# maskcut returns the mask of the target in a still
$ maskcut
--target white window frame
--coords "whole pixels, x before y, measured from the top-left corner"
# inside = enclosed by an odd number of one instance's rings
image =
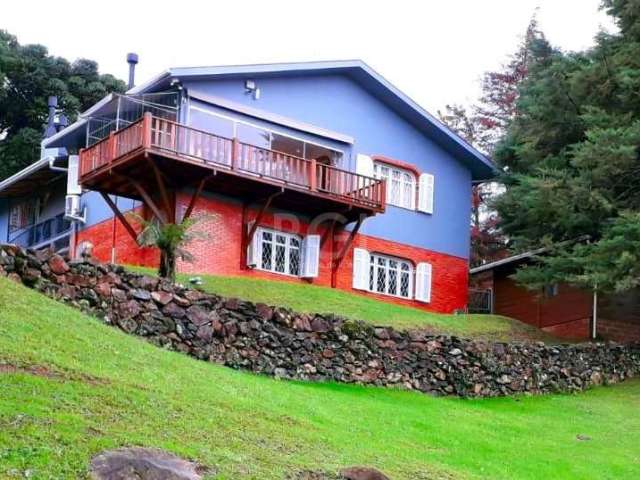
[[[375,253],[370,253],[368,267],[369,271],[368,276],[368,291],[375,293],[409,300],[413,299],[414,287],[414,270],[412,262],[406,259]],[[383,292],[378,291],[377,287],[378,282],[379,271],[385,271],[385,287]],[[400,294],[403,273],[408,275],[408,281],[407,296]],[[395,270],[396,280],[395,284],[396,288],[396,293],[390,292],[390,272]],[[396,262],[397,266],[393,270],[390,266],[390,262]],[[380,259],[385,261],[384,267],[378,263]],[[403,270],[402,265],[406,265],[409,269]]]
[[[258,227],[253,235],[259,236],[257,256],[254,260],[256,269],[276,274],[294,277],[299,277],[302,272],[302,238],[298,235],[264,227]],[[276,271],[276,236],[281,236],[285,238],[284,272]],[[262,264],[263,257],[262,256],[265,243],[271,244],[271,268],[264,268]],[[291,273],[290,254],[293,249],[298,249],[298,269],[297,273]],[[272,235],[272,240],[265,240],[263,234],[268,233]],[[291,246],[291,239],[295,239],[298,243],[298,247]],[[253,242],[258,241],[254,237]]]
[[[384,162],[375,160],[373,165],[374,169],[374,177],[378,179],[386,180],[386,203],[398,207],[412,210],[416,210],[416,187],[417,181],[415,173],[409,170],[400,168]],[[397,182],[397,190],[393,190]],[[395,179],[396,175],[399,178]]]

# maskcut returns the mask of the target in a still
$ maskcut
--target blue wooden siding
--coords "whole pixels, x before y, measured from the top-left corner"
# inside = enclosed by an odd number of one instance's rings
[[[260,78],[256,80],[261,91],[260,100],[245,92],[244,78],[184,82],[187,91],[223,98],[242,105],[280,115],[351,136],[355,141],[345,166],[354,171],[356,153],[380,154],[414,164],[422,171],[435,175],[434,215],[430,215],[389,206],[387,212],[366,221],[362,233],[468,259],[469,249],[469,227],[471,175],[468,169],[437,144],[426,137],[412,125],[348,77],[340,75]]]

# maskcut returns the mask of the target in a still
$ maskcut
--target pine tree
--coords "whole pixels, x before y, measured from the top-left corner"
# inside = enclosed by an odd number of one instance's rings
[[[509,169],[503,180],[508,190],[496,203],[503,229],[517,251],[546,244],[552,250],[536,265],[518,273],[519,280],[533,287],[552,281],[564,281],[604,291],[629,289],[637,285],[639,246],[637,235],[640,216],[640,81],[640,3],[634,0],[607,0],[602,4],[617,22],[621,32],[613,34],[599,33],[594,48],[584,52],[566,53],[557,50],[532,62],[528,76],[519,89],[518,113],[510,125],[504,138],[496,148],[496,157],[500,165]]]
[[[518,112],[519,86],[526,79],[532,59],[538,60],[542,57],[551,53],[551,48],[543,34],[539,29],[537,19],[534,14],[515,53],[509,57],[509,61],[499,71],[490,71],[484,74],[482,82],[482,94],[477,105],[467,108],[458,104],[446,105],[445,110],[438,112],[441,121],[472,145],[487,154],[493,153],[496,143],[504,136],[506,127],[513,121]],[[495,198],[502,191],[502,187],[493,181],[474,185],[472,189],[471,234],[471,255],[470,262],[472,266],[483,264],[503,257],[507,254],[505,237],[500,230],[498,214],[491,206]]]

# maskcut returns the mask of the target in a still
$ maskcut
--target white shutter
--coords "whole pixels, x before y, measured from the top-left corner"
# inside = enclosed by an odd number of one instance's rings
[[[366,176],[370,177],[374,177],[374,166],[372,158],[366,155],[358,154],[356,160],[356,173]]]
[[[71,155],[68,159],[67,186],[67,195],[78,195],[82,194],[82,189],[79,183],[79,157],[76,155]]]
[[[319,271],[320,240],[320,235],[312,234],[314,235],[307,235],[303,240],[301,245],[302,249],[301,251],[302,255],[301,261],[302,267],[300,276],[304,278],[313,278],[318,277]]]
[[[434,177],[432,174],[424,173],[419,176],[418,210],[432,215],[434,207]]]
[[[418,263],[416,271],[415,294],[415,300],[430,304],[431,298],[432,272],[432,266],[428,263]]]
[[[359,248],[354,248],[353,253],[353,281],[352,285],[354,289],[365,290],[369,290],[369,268],[370,258],[369,253],[367,250]]]
[[[249,243],[247,249],[247,266],[251,268],[257,267],[258,262],[261,257],[262,250],[261,246],[262,240],[262,229],[258,227],[255,231],[252,239],[249,239]],[[248,229],[250,230],[253,223],[248,223]]]

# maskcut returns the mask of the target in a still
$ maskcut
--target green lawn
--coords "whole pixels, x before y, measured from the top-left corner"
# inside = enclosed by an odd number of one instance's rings
[[[126,445],[161,447],[218,469],[217,479],[283,479],[286,474],[306,468],[334,471],[343,466],[362,464],[377,466],[395,479],[640,479],[640,382],[635,381],[578,395],[470,400],[434,398],[417,393],[325,383],[319,384],[280,381],[236,371],[159,349],[0,277],[0,478],[69,479],[83,478],[90,457],[101,450]],[[577,435],[590,436],[590,441],[578,441]],[[8,368],[6,364],[19,365],[24,371]]]
[[[553,342],[557,340],[535,328],[521,322],[497,315],[453,315],[432,313],[419,309],[392,304],[364,296],[325,287],[295,283],[229,276],[197,275],[203,282],[201,289],[227,297],[234,297],[256,302],[262,302],[270,305],[287,306],[299,312],[318,313],[329,312],[379,325],[391,326],[401,329],[419,328],[441,333],[500,341],[519,340],[527,340]],[[128,266],[130,270],[150,274],[156,273],[152,269]],[[177,279],[187,285],[193,276],[180,274]]]

